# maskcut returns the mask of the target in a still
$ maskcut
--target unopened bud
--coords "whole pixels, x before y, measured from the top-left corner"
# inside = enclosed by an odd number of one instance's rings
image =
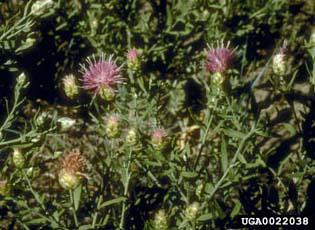
[[[31,12],[36,16],[38,16],[42,15],[46,11],[52,7],[54,3],[53,0],[38,0],[32,5],[31,10]]]
[[[315,31],[314,29],[310,37],[309,44],[313,47],[315,47]]]
[[[76,188],[80,183],[80,178],[79,176],[64,169],[61,169],[58,176],[59,180],[59,183],[63,189],[70,190]]]
[[[67,131],[72,127],[75,125],[76,121],[76,120],[73,119],[68,117],[62,117],[58,119],[57,122],[60,128],[60,131],[63,132]]]
[[[72,99],[76,98],[79,94],[79,89],[76,83],[76,82],[75,78],[73,74],[69,74],[71,75],[66,75],[63,80],[63,86],[65,94],[68,98]]]
[[[199,184],[197,187],[195,192],[197,197],[200,198],[203,190],[204,188],[204,184]]]
[[[167,142],[167,134],[165,130],[161,128],[157,128],[152,134],[151,139],[151,143],[154,148],[158,150],[161,150],[166,146]]]
[[[136,145],[138,141],[138,134],[136,130],[132,128],[133,129],[129,129],[126,136],[126,140],[127,144],[132,145]]]
[[[27,87],[27,78],[25,74],[26,73],[21,73],[17,78],[17,84],[20,84],[18,85],[25,87],[23,88]]]
[[[112,115],[108,117],[106,127],[106,133],[109,138],[113,138],[117,137],[120,133],[120,126],[119,121],[120,123],[118,116],[114,115]]]
[[[141,62],[140,61],[140,54],[138,50],[134,48],[130,50],[129,50],[127,54],[127,64],[128,68],[134,71],[138,70],[140,66]]]
[[[48,122],[49,116],[46,112],[41,112],[43,113],[39,114],[35,121],[35,122],[38,127],[43,126]]]
[[[277,54],[273,57],[273,60],[272,65],[273,71],[274,73],[279,76],[283,76],[285,74],[286,70],[286,66],[285,55],[283,53],[279,53]]]
[[[221,85],[223,83],[224,79],[224,78],[220,72],[217,72],[213,74],[212,77],[212,82],[216,85]]]
[[[167,230],[168,228],[168,222],[166,214],[164,209],[159,210],[155,215],[154,222],[154,229],[159,230],[157,229],[162,230]]]
[[[12,159],[14,164],[16,168],[20,169],[24,167],[25,165],[25,159],[20,149],[15,148],[13,151],[13,155]]]
[[[200,206],[198,202],[194,202],[188,206],[185,211],[185,215],[188,220],[190,221],[194,221],[196,219]]]
[[[8,196],[10,193],[11,187],[8,181],[6,180],[0,180],[0,195],[3,196]]]
[[[103,100],[108,101],[112,101],[115,97],[115,91],[108,87],[104,86],[102,87],[101,87],[99,91],[99,95]]]

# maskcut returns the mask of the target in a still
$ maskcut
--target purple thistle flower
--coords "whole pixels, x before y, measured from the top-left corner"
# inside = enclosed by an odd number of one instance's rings
[[[222,73],[231,67],[234,57],[234,50],[231,50],[229,47],[230,42],[229,41],[225,47],[224,48],[223,41],[221,45],[219,48],[219,43],[217,48],[209,47],[211,48],[207,51],[206,64],[206,68],[209,72],[216,73]]]
[[[112,60],[112,54],[106,61],[103,53],[99,59],[100,60],[96,60],[94,54],[91,59],[89,56],[86,61],[88,66],[81,64],[81,71],[83,74],[82,82],[83,81],[83,89],[94,91],[95,94],[100,93],[100,91],[105,89],[114,92],[118,84],[123,82],[120,70],[121,66],[117,66],[116,62]]]

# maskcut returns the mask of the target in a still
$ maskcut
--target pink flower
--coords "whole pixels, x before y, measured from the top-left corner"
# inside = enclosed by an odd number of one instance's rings
[[[167,139],[167,134],[165,130],[166,129],[160,128],[158,128],[154,130],[151,137],[151,142],[154,148],[158,149],[162,149],[166,143]]]
[[[127,58],[129,62],[136,62],[138,58],[139,54],[137,50],[137,49],[134,48],[130,50],[127,52]]]
[[[112,60],[112,56],[109,56],[108,60],[105,60],[104,54],[102,54],[98,61],[93,54],[92,58],[87,58],[87,62],[88,66],[81,64],[81,71],[83,74],[82,82],[83,81],[83,89],[94,91],[95,95],[96,94],[105,89],[112,92],[116,90],[117,85],[123,82],[120,70],[121,67],[117,66],[117,64]]]
[[[229,41],[226,46],[225,48],[223,44],[223,42],[220,47],[215,48],[211,47],[210,48],[207,53],[206,63],[206,67],[209,72],[216,73],[222,73],[224,72],[231,67],[234,57],[234,50],[229,49],[229,43],[230,45]]]

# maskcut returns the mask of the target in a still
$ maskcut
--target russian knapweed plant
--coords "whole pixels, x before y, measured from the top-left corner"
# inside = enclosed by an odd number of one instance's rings
[[[312,155],[314,72],[314,32],[305,37],[305,44],[300,44],[302,32],[293,21],[300,22],[291,12],[297,6],[287,1],[245,1],[241,4],[236,1],[105,1],[96,0],[58,1],[44,0],[18,5],[13,18],[1,14],[0,38],[1,54],[0,67],[12,75],[12,89],[1,102],[2,109],[0,131],[0,222],[5,228],[30,229],[220,229],[232,228],[235,217],[240,214],[279,215],[311,213],[311,197],[307,197],[306,188],[312,190],[314,166]],[[49,80],[50,88],[63,90],[50,98],[36,94],[36,87],[43,88],[37,76]],[[292,37],[286,36],[287,28],[292,28]],[[1,3],[0,10],[6,12],[8,6]],[[8,86],[1,82],[1,90]],[[49,69],[53,76],[48,76]]]

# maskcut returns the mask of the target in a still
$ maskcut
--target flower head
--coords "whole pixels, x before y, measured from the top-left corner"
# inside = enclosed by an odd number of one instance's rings
[[[127,144],[132,145],[136,145],[138,141],[138,134],[136,130],[137,129],[132,128],[127,131],[126,140]]]
[[[153,225],[154,223],[154,229],[159,229],[164,230],[168,229],[168,221],[166,213],[164,209],[162,209],[158,211],[155,215]]]
[[[121,129],[120,119],[117,114],[112,114],[106,118],[106,130],[105,128],[106,133],[109,138],[113,138],[117,137],[120,133]]]
[[[53,0],[39,0],[37,1],[33,4],[31,8],[31,12],[36,16],[40,16],[42,14],[54,5],[54,4]]]
[[[198,202],[193,202],[193,203],[187,206],[185,212],[185,214],[188,220],[192,221],[196,219],[198,212],[200,208],[200,206]]]
[[[154,148],[160,150],[164,148],[167,143],[167,134],[164,128],[158,128],[154,130],[151,137],[151,142]]]
[[[274,73],[279,76],[283,76],[285,73],[287,69],[286,57],[287,49],[286,45],[286,41],[284,41],[283,45],[280,47],[279,52],[274,55],[272,62],[272,68]]]
[[[87,62],[88,66],[81,64],[81,71],[83,74],[82,82],[83,80],[83,88],[87,90],[93,91],[94,93],[99,95],[106,100],[111,100],[118,84],[122,83],[122,78],[120,70],[121,67],[117,66],[117,65],[110,55],[107,61],[103,53],[97,61],[94,56],[87,58]]]
[[[311,34],[309,41],[309,43],[312,45],[310,46],[315,46],[315,29],[314,29]]]
[[[137,50],[137,49],[134,48],[130,50],[127,52],[127,57],[128,61],[134,62],[135,61],[138,59],[139,54]]]
[[[216,73],[222,73],[224,72],[231,67],[234,57],[234,50],[231,50],[229,47],[230,42],[229,41],[225,47],[224,46],[222,41],[221,45],[220,47],[218,42],[218,48],[210,47],[211,48],[207,51],[206,64],[206,68],[209,72]]]
[[[63,81],[63,86],[65,94],[68,98],[73,99],[79,94],[79,89],[76,83],[76,82],[75,78],[73,74],[70,74],[65,76],[62,81]]]
[[[10,184],[9,184],[8,180],[0,180],[0,195],[3,196],[8,196],[10,192],[11,188]]]
[[[20,149],[16,148],[14,148],[13,151],[13,155],[12,159],[14,164],[16,168],[20,169],[24,167],[25,165],[25,160],[24,156],[21,151]]]
[[[132,49],[130,49],[127,53],[127,64],[128,68],[134,71],[137,71],[135,70],[139,69],[140,65],[140,54],[138,50],[134,48]]]
[[[65,189],[73,189],[78,186],[80,182],[86,166],[86,159],[82,156],[78,150],[72,150],[71,152],[64,157],[61,161],[61,165],[59,173],[59,182],[61,186]]]

